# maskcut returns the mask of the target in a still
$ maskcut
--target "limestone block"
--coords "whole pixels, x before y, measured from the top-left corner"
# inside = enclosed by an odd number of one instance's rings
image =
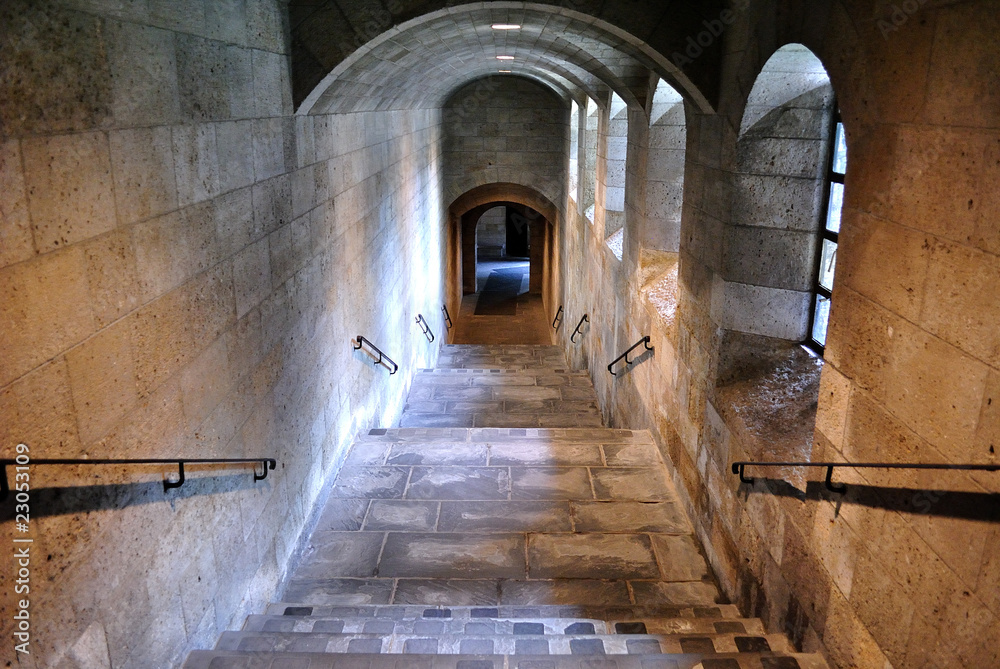
[[[99,17],[26,0],[16,0],[4,3],[0,20],[4,27],[4,41],[0,58],[6,65],[0,96],[5,102],[0,108],[0,122],[7,137],[24,136],[88,130],[105,125],[111,116],[112,87],[106,50]]]
[[[251,120],[218,123],[215,127],[217,158],[219,174],[219,192],[223,193],[250,185],[254,182],[253,124]]]
[[[229,258],[257,239],[260,235],[255,226],[253,206],[252,190],[249,186],[225,194],[213,200],[215,216],[215,235],[218,246],[220,259]]]
[[[836,629],[839,633],[826,635],[824,641],[832,659],[839,666],[883,667],[887,661],[875,640],[857,617],[844,597],[834,589],[830,596],[829,610],[825,627],[831,630]]]
[[[979,217],[976,226],[973,242],[976,247],[996,255],[1000,255],[1000,227],[995,223],[1000,217],[1000,189],[995,187],[1000,181],[1000,142],[994,141],[987,148],[984,169],[980,177],[979,196],[980,200]]]
[[[880,400],[885,398],[888,385],[895,382],[888,379],[889,353],[895,328],[899,327],[900,318],[845,286],[838,285],[834,296],[825,354],[826,359],[861,388],[871,392],[874,397]]]
[[[0,191],[5,195],[0,201],[0,268],[30,258],[34,255],[34,245],[28,212],[28,204],[22,165],[20,145],[15,139],[0,143]]]
[[[889,187],[888,200],[893,219],[900,224],[941,236],[966,244],[974,236],[982,203],[979,183],[987,146],[996,139],[989,133],[980,133],[964,129],[918,126],[903,126],[896,135],[895,164]]]
[[[242,46],[247,46],[248,42],[247,35],[246,9],[244,0],[216,0],[206,4],[204,9],[205,15],[205,35],[209,38]]]
[[[131,130],[111,131],[110,137],[111,160],[115,178],[115,196],[119,221],[124,225],[166,212],[177,207],[177,187],[175,179],[171,132],[166,126]]]
[[[724,327],[742,332],[764,335],[794,341],[800,341],[805,335],[809,314],[810,294],[806,292],[727,282],[725,288],[723,312],[720,316]]]
[[[253,120],[253,139],[255,174],[258,181],[273,177],[285,172],[284,133],[284,120],[280,118],[270,118]]]
[[[973,461],[985,460],[991,462],[996,462],[1000,451],[1000,372],[992,370],[986,384],[986,388],[983,398],[982,407],[974,445],[970,455]],[[996,481],[996,477],[984,477],[994,480],[990,488],[996,492],[1000,487],[1000,482]]]
[[[182,207],[203,201],[218,194],[219,190],[219,170],[215,128],[213,124],[178,125],[172,128],[172,139],[178,196],[178,204]]]
[[[756,138],[752,140],[743,140],[738,147],[738,163],[740,171],[753,174],[810,178],[819,178],[823,173],[825,166],[822,160],[824,153],[824,143],[817,140]]]
[[[104,327],[137,307],[141,302],[141,293],[137,271],[136,259],[132,235],[129,229],[121,228],[86,242],[82,247],[87,263],[87,280],[96,326]]]
[[[220,338],[210,344],[203,352],[181,371],[180,382],[183,398],[183,409],[188,431],[193,431],[206,419],[232,389],[235,383],[234,367],[230,362],[228,338]]]
[[[79,440],[66,362],[62,356],[43,365],[0,391],[0,439],[9,448],[18,443],[25,443],[32,449],[32,453],[44,453],[50,457],[76,457],[79,453]]]
[[[1000,366],[1000,306],[995,294],[1000,276],[1000,257],[956,244],[938,242],[931,247],[924,300],[919,321],[927,330],[996,368]]]
[[[106,27],[107,56],[112,85],[112,109],[116,125],[128,127],[171,124],[180,120],[179,89],[177,79],[177,64],[173,33],[146,25],[107,20]]]
[[[196,350],[201,350],[219,337],[236,322],[236,305],[231,263],[224,262],[214,266],[208,271],[200,274],[184,286],[188,303],[189,323]]]
[[[685,127],[682,120],[680,125],[663,125],[662,122],[658,122],[650,128],[649,135],[649,148],[651,152],[664,150],[671,151],[684,151],[686,148],[686,134]],[[683,119],[683,113],[680,118]]]
[[[850,603],[859,620],[878,643],[881,651],[891,658],[901,658],[906,651],[913,619],[916,614],[914,603],[902,592],[875,561],[867,551],[859,551],[858,556],[858,563],[854,572],[853,585],[850,596]]]
[[[88,444],[104,436],[108,431],[138,400],[138,392],[135,363],[135,354],[132,343],[132,324],[128,318],[115,323],[66,353],[66,359],[82,443]]]
[[[214,208],[210,202],[180,210],[134,226],[133,232],[137,268],[143,299],[147,301],[161,295],[180,285],[199,272],[205,270],[217,261],[219,255],[216,243]]]
[[[0,270],[0,338],[4,343],[4,355],[0,357],[0,388],[93,333],[95,324],[87,288],[86,273],[86,260],[82,251],[77,248],[48,254]]]
[[[728,280],[749,284],[801,291],[810,291],[814,282],[813,273],[816,239],[814,235],[807,233],[769,228],[734,226],[729,229],[728,254],[726,268]]]
[[[284,17],[284,9],[282,4],[273,0],[264,0],[260,2],[250,3],[246,9],[247,33],[249,44],[253,47],[279,53],[287,53],[286,42],[287,27]]]
[[[292,220],[291,201],[291,183],[289,175],[284,175],[265,181],[259,181],[253,185],[252,194],[254,217],[254,230],[256,235],[263,235],[272,232],[281,226]]]
[[[253,50],[252,54],[254,101],[254,116],[258,118],[280,116],[291,111],[283,102],[290,97],[290,91],[286,92],[287,75],[285,71],[287,67],[287,59],[280,54],[266,51]]]
[[[783,176],[767,176],[744,174],[735,177],[732,219],[741,225],[756,226],[813,232],[817,230],[822,192],[822,181]]]
[[[820,503],[817,508],[810,538],[810,544],[816,552],[817,557],[823,565],[835,586],[844,597],[851,598],[855,567],[861,543],[848,524],[838,517],[834,503]]]
[[[844,450],[844,436],[851,390],[850,380],[841,374],[834,365],[828,362],[823,368],[821,374],[816,421],[816,430],[822,433],[837,450]]]
[[[1000,20],[994,8],[987,4],[953,8],[941,13],[937,20],[927,80],[927,89],[938,93],[927,97],[926,116],[931,124],[995,128],[999,123],[1000,95],[990,74],[1000,68],[1000,58],[987,37],[996,33]],[[975,76],[960,78],[961,74],[970,70],[970,63],[975,63]]]
[[[133,328],[132,339],[136,357],[136,371],[140,392],[143,396],[147,395],[172,376],[191,358],[195,346],[189,325],[188,302],[183,291],[175,289],[151,302],[137,311],[129,319]]]
[[[116,220],[113,196],[113,186],[108,139],[104,133],[95,132],[81,134],[25,139],[22,146],[29,206],[36,247],[39,252],[50,251],[98,235],[115,227]]]
[[[267,239],[262,239],[242,250],[234,259],[233,268],[237,310],[237,317],[241,318],[252,308],[261,302],[271,291],[271,273],[269,255],[269,243]]]
[[[988,372],[987,366],[905,321],[900,321],[895,327],[889,354],[891,381],[886,390],[886,406],[901,420],[939,449],[949,458],[962,457],[974,437]]]

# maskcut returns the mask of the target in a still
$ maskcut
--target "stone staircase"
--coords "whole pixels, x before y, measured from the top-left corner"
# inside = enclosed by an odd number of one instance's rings
[[[399,429],[374,429],[355,442],[302,558],[284,586],[284,602],[270,605],[264,614],[249,616],[242,631],[224,632],[214,650],[191,652],[186,669],[444,668],[453,669],[554,669],[573,667],[656,669],[826,669],[820,656],[796,653],[784,636],[766,634],[759,619],[742,619],[735,607],[723,603],[657,449],[647,432],[601,428],[594,391],[586,377],[569,371],[558,347],[444,346],[438,369],[417,373]]]

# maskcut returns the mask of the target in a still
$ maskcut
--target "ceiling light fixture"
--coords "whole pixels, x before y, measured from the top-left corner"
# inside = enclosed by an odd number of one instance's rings
[[[502,60],[514,60],[514,56],[506,55],[499,55],[495,57],[497,58],[495,59]]]
[[[497,72],[502,73],[512,73],[512,71],[510,70],[500,70]]]
[[[521,29],[521,24],[511,24],[497,23],[490,26],[495,30],[517,30]]]

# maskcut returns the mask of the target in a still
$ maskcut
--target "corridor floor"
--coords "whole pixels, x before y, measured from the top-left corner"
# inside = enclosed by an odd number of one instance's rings
[[[454,318],[455,326],[450,338],[451,342],[457,344],[504,344],[549,345],[553,342],[541,296],[528,293],[529,263],[524,261],[480,260],[477,264],[477,292],[463,297],[459,314]],[[486,290],[491,276],[500,277],[506,272],[515,272],[522,271],[523,280],[516,296],[508,297],[497,303],[496,298]]]

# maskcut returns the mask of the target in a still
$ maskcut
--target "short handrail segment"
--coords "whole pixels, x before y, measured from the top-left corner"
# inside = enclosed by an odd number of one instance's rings
[[[443,304],[442,308],[446,322],[446,326],[448,330],[452,329],[453,323],[448,311],[447,306]]]
[[[415,318],[416,322],[429,342],[434,342],[435,338],[434,334],[431,330],[429,325],[421,314],[418,314]]]
[[[554,319],[552,323],[552,328],[557,329],[563,318],[562,315],[564,310],[561,304],[558,309]]]
[[[826,468],[825,486],[829,491],[844,494],[848,488],[846,484],[834,484],[832,479],[835,468],[876,469],[901,469],[986,471],[994,472],[1000,471],[1000,464],[961,464],[939,463],[875,463],[827,462],[807,462],[783,461],[779,462],[757,461],[737,461],[732,464],[732,473],[740,477],[741,482],[753,485],[755,478],[745,476],[745,468],[749,466],[770,467],[801,467]]]
[[[576,343],[575,337],[579,334],[583,334],[580,329],[584,322],[589,323],[589,315],[585,314],[579,322],[571,335],[570,339],[572,343]]]
[[[185,464],[254,464],[253,481],[266,480],[268,471],[276,469],[276,460],[272,458],[224,458],[220,459],[202,458],[128,459],[40,459],[32,458],[23,460],[9,459],[0,459],[0,501],[5,500],[9,493],[9,483],[7,477],[7,466],[32,467],[38,465],[158,465],[169,464],[176,465],[178,469],[178,478],[174,481],[167,479],[163,480],[164,490],[181,487],[185,481]],[[256,467],[259,462],[262,466],[262,473],[258,475]]]
[[[650,336],[645,336],[630,347],[607,366],[609,372],[614,376],[618,376],[613,371],[613,366],[618,362],[624,359],[626,365],[632,364],[635,360],[629,360],[628,355],[635,349],[641,345],[644,345],[645,350],[651,351],[655,348],[648,345],[651,340]]]
[[[375,352],[378,354],[378,359],[372,364],[378,365],[382,364],[388,368],[389,366],[383,364],[388,362],[391,367],[390,375],[395,374],[398,370],[399,366],[369,340],[361,335],[358,335],[355,340],[351,340],[354,350],[360,350],[365,342]]]

